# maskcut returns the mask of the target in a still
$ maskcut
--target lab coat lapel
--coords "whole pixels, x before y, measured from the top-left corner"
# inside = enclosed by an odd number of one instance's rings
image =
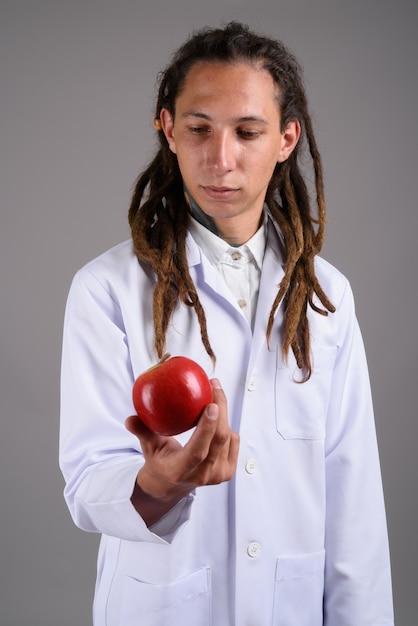
[[[279,285],[284,275],[284,247],[280,233],[269,218],[268,226],[267,243],[263,263],[254,329],[253,342],[253,359],[256,356],[261,346],[266,344],[266,334],[268,321],[272,305],[277,294]],[[279,342],[279,331],[281,327],[282,311],[281,303],[276,311],[275,322],[271,338],[271,348],[274,349]]]
[[[266,340],[266,330],[270,311],[278,290],[278,286],[284,275],[284,246],[281,233],[269,216],[268,220],[266,250],[263,261],[253,339],[253,346],[257,353],[259,348]],[[187,243],[189,265],[195,267],[196,279],[200,273],[200,278],[213,293],[215,299],[223,298],[227,303],[223,306],[233,306],[230,300],[230,293],[223,279],[202,253],[195,241],[189,232]],[[281,306],[279,306],[276,316],[275,332],[272,336],[272,343],[279,343],[278,330],[280,323]]]

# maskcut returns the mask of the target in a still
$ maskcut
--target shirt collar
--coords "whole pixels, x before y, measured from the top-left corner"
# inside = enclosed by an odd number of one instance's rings
[[[249,260],[253,260],[261,271],[267,237],[267,216],[265,215],[263,223],[251,239],[241,246],[232,246],[212,232],[200,223],[192,216],[189,217],[189,229],[195,241],[208,259],[214,266],[218,265],[226,255],[236,250],[244,256],[248,256]]]

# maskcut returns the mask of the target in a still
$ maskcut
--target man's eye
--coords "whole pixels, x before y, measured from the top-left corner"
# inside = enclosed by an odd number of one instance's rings
[[[199,127],[195,126],[193,127],[190,128],[190,129],[193,134],[199,135],[203,134],[208,133],[210,132],[209,128],[200,126]]]
[[[244,139],[255,139],[259,137],[260,136],[260,132],[256,130],[247,130],[243,129],[238,131],[238,135],[242,137]]]

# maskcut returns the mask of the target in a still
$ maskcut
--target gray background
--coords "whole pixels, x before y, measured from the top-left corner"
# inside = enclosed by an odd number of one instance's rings
[[[89,626],[98,538],[74,528],[62,498],[63,481],[57,466],[60,349],[63,312],[70,280],[77,269],[92,257],[129,235],[126,216],[134,179],[153,151],[152,111],[155,77],[173,51],[194,28],[235,18],[284,40],[302,61],[326,174],[329,226],[324,255],[351,278],[368,354],[374,396],[392,554],[397,626],[413,626],[417,617],[417,437],[416,368],[418,341],[415,319],[417,309],[416,250],[417,224],[417,118],[418,3],[414,0],[291,1],[200,0],[95,2],[91,0],[2,0],[0,7],[1,228],[0,233],[1,338],[0,379],[1,419],[0,454],[1,536],[0,623],[5,626]]]

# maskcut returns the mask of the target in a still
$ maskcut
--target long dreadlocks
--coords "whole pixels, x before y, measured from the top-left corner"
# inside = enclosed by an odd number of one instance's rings
[[[270,182],[265,199],[270,212],[282,231],[286,248],[285,273],[272,306],[266,331],[267,343],[270,339],[276,312],[282,300],[284,309],[284,329],[282,351],[285,360],[291,348],[306,381],[311,375],[310,334],[307,312],[309,306],[322,316],[336,310],[321,288],[315,273],[314,258],[322,248],[326,218],[322,166],[309,114],[300,66],[294,57],[281,42],[251,32],[247,26],[233,22],[222,29],[204,29],[196,33],[175,53],[169,66],[160,76],[155,118],[159,119],[162,108],[168,109],[174,118],[176,101],[185,83],[189,70],[197,62],[218,62],[227,63],[246,62],[260,66],[269,72],[278,88],[282,133],[291,120],[298,120],[301,126],[301,138],[287,161],[277,164]],[[194,309],[200,325],[202,341],[207,352],[214,361],[215,356],[210,343],[205,314],[189,272],[185,244],[187,232],[188,207],[184,194],[183,183],[176,156],[170,151],[164,133],[159,129],[159,148],[153,160],[137,180],[129,211],[129,218],[135,251],[139,261],[150,266],[157,276],[153,299],[153,312],[156,353],[161,359],[165,351],[166,334],[172,313],[178,301]],[[314,175],[316,212],[312,214],[310,194],[300,166],[302,151],[307,147],[311,159]],[[314,303],[314,295],[318,298],[323,308]]]

